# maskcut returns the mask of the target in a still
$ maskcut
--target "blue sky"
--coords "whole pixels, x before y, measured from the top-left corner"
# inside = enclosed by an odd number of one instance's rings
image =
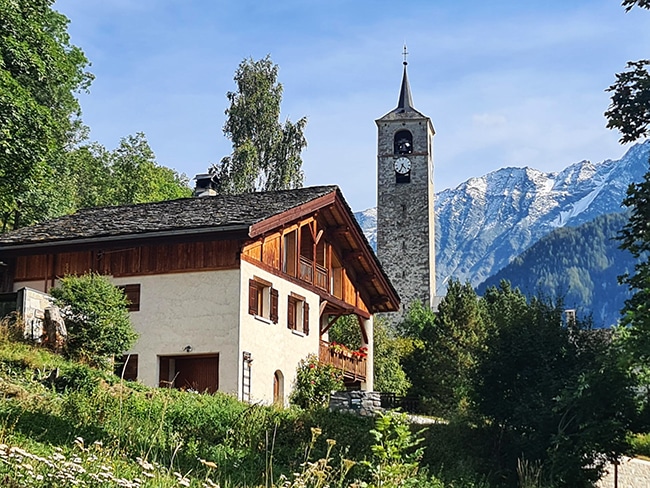
[[[80,95],[85,123],[91,128],[90,138],[112,150],[123,136],[144,131],[159,163],[194,177],[231,152],[230,142],[222,134],[227,91],[234,89],[233,74],[242,58],[260,58],[268,54],[280,66],[279,81],[284,85],[283,118],[309,117],[306,133],[309,145],[303,156],[306,185],[338,184],[355,211],[376,205],[376,129],[374,120],[396,107],[402,68],[402,45],[408,43],[410,80],[415,108],[430,116],[436,130],[434,153],[436,191],[456,186],[467,179],[506,166],[529,166],[545,171],[556,171],[580,160],[618,159],[626,150],[618,144],[618,134],[605,129],[604,113],[610,100],[605,90],[627,61],[650,57],[650,11],[635,9],[627,15],[617,0],[491,0],[404,0],[400,2],[380,0],[57,0],[54,7],[69,18],[72,43],[82,48],[92,63],[90,70],[96,77],[89,94]]]

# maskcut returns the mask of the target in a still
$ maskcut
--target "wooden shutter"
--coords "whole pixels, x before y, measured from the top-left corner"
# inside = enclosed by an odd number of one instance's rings
[[[277,289],[271,288],[270,291],[271,306],[270,311],[270,319],[272,322],[277,324],[279,319],[278,314],[278,306],[279,294]]]
[[[287,320],[288,328],[294,330],[296,329],[296,300],[289,296],[288,301]]]
[[[249,280],[249,314],[256,315],[259,309],[258,296],[258,286],[254,279]]]
[[[310,334],[309,333],[309,305],[306,301],[302,303],[304,304],[303,312],[303,330],[306,335]]]

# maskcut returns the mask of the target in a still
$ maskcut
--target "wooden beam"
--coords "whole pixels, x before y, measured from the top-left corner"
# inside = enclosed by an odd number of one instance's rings
[[[378,277],[375,273],[360,273],[356,276],[359,281],[368,282],[370,282]]]
[[[249,236],[252,237],[268,232],[270,230],[275,230],[296,220],[303,218],[307,215],[313,214],[322,208],[332,204],[336,201],[337,192],[333,191],[304,204],[298,206],[254,224],[250,227]]]
[[[389,297],[385,295],[381,295],[372,300],[372,305],[381,305],[385,303],[389,302]]]
[[[342,226],[329,227],[328,230],[329,233],[336,236],[341,235],[347,234],[351,231],[349,226],[344,225]]]
[[[380,295],[377,297],[372,301],[373,305],[381,305],[382,303],[386,303],[389,299],[386,295]]]
[[[363,325],[363,321],[361,316],[357,315],[357,319],[359,324],[362,337],[365,345],[369,343],[367,333]]]
[[[320,332],[320,334],[321,336],[327,332],[336,322],[342,315],[343,314],[338,314],[337,316],[336,314]]]
[[[327,300],[323,300],[320,305],[319,317],[321,317],[322,316],[325,309],[328,303],[328,301]]]
[[[346,261],[360,258],[364,255],[363,251],[358,250],[356,251],[351,251],[345,252],[343,256],[343,260]]]

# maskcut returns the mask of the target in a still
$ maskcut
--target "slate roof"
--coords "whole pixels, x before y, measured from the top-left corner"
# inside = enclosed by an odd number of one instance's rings
[[[0,250],[22,245],[48,243],[86,239],[141,235],[146,238],[146,234],[198,230],[225,230],[235,228],[243,229],[268,218],[304,204],[333,192],[339,191],[337,185],[317,186],[291,190],[252,193],[236,195],[220,195],[209,197],[195,197],[161,202],[83,209],[69,215],[0,235]]]

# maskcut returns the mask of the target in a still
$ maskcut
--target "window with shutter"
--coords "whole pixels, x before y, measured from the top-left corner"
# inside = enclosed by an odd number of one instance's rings
[[[132,312],[140,310],[140,302],[141,284],[129,284],[127,285],[118,286],[123,292],[128,302],[128,310]]]
[[[249,314],[269,320],[277,324],[278,307],[277,305],[278,295],[277,290],[273,289],[271,283],[255,276],[254,278],[249,280]]]
[[[309,333],[309,305],[307,302],[303,302],[303,331],[307,336]]]
[[[309,332],[309,305],[306,303],[305,298],[292,293],[288,298],[287,317],[287,324],[288,328],[307,335]]]
[[[252,278],[249,282],[249,314],[258,315],[259,307],[258,285]]]
[[[288,299],[288,303],[287,322],[288,328],[292,330],[296,330],[296,326],[297,304],[297,300],[290,296]]]

